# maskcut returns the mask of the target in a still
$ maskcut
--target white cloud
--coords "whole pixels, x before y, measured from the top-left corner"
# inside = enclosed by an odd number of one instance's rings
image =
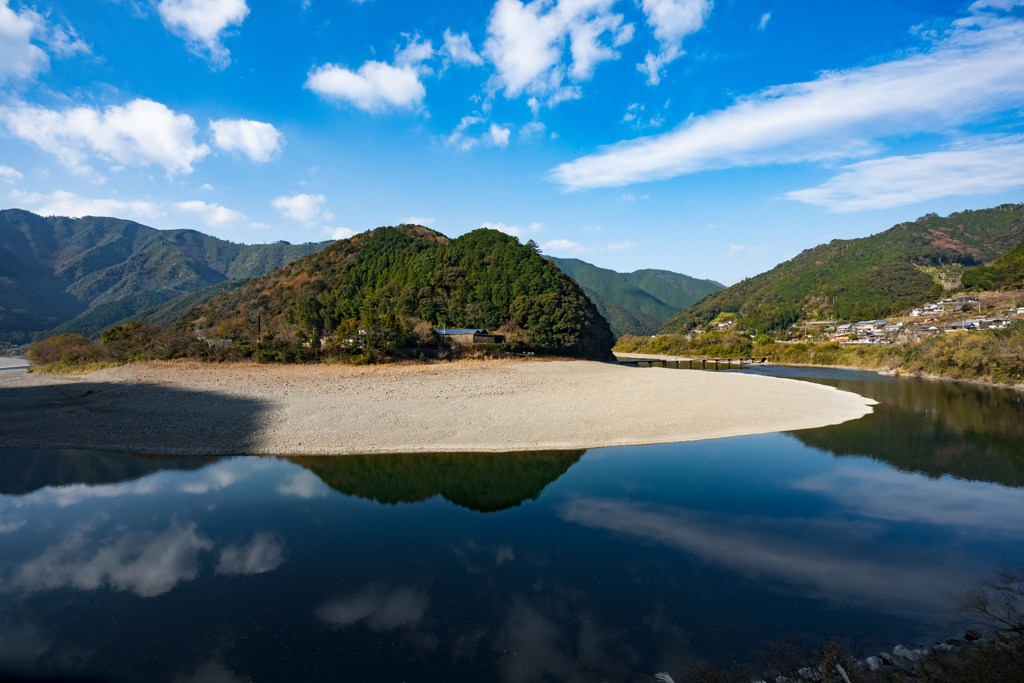
[[[324,221],[330,221],[334,215],[328,211],[324,211],[321,206],[325,201],[325,197],[321,195],[298,194],[288,197],[282,196],[274,199],[271,203],[276,210],[287,218],[305,223],[309,225]]]
[[[788,199],[826,207],[835,213],[895,207],[953,195],[992,194],[1024,185],[1024,144],[1014,141],[1002,144],[905,156],[898,156],[862,162],[843,167],[839,174],[817,187],[786,193]]]
[[[732,256],[738,252],[742,251],[745,247],[742,245],[730,244],[727,252],[724,256],[728,257]]]
[[[633,247],[636,243],[632,241],[624,241],[623,243],[615,244],[608,244],[607,248],[610,250],[621,250]]]
[[[356,233],[351,229],[343,227],[337,227],[335,228],[324,228],[323,233],[324,235],[329,237],[334,240],[347,239],[353,237]]]
[[[655,38],[659,41],[660,49],[658,55],[648,52],[643,63],[637,65],[638,70],[647,75],[647,84],[656,85],[660,83],[662,69],[685,53],[682,49],[682,42],[686,36],[697,32],[702,28],[713,7],[713,0],[642,0],[641,7],[647,18],[647,24],[653,28]]]
[[[488,134],[491,143],[495,146],[504,148],[508,145],[511,129],[507,127],[503,127],[492,123],[489,129]]]
[[[435,222],[433,218],[428,218],[422,217],[412,216],[403,220],[399,222],[401,223],[415,225],[429,226]]]
[[[954,126],[1022,106],[1024,96],[1024,20],[977,15],[961,20],[929,49],[876,65],[826,73],[813,81],[774,87],[739,99],[728,108],[689,119],[672,132],[619,143],[553,169],[551,178],[571,188],[616,186],[672,177],[711,169],[864,156],[877,150],[872,140],[890,135],[948,131]]]
[[[210,121],[209,127],[214,136],[214,144],[219,148],[226,151],[237,151],[243,153],[252,161],[256,163],[269,161],[275,152],[279,152],[284,142],[283,135],[271,124],[262,122],[242,119],[222,119],[217,121]]]
[[[568,253],[575,254],[584,252],[589,250],[585,246],[565,239],[558,239],[545,242],[542,246],[542,250],[546,253],[552,253],[556,254]]]
[[[0,165],[0,180],[11,182],[22,179],[24,177],[22,173],[11,167],[4,165]]]
[[[9,0],[0,0],[0,84],[10,81],[28,79],[49,68],[49,58],[45,51],[32,41],[44,42],[57,57],[68,57],[80,52],[87,53],[91,52],[90,48],[80,40],[72,27],[49,24],[46,17],[26,6],[16,12],[9,7]]]
[[[513,225],[509,226],[501,222],[496,223],[484,222],[479,227],[491,229],[519,238],[523,238],[529,234],[535,234],[542,230],[542,224],[535,222],[530,224],[529,227],[524,229]]]
[[[184,39],[190,52],[207,60],[213,70],[225,69],[230,63],[230,53],[221,43],[225,30],[230,26],[240,26],[250,11],[245,0],[160,0],[157,5],[157,10],[165,27],[173,34]]]
[[[197,189],[201,190],[211,191],[214,189],[212,185],[210,183],[206,183],[204,184]]]
[[[556,3],[540,0],[525,4],[517,0],[498,0],[491,13],[483,53],[495,66],[497,71],[492,80],[493,89],[504,89],[506,97],[514,98],[525,92],[546,99],[549,106],[580,96],[580,89],[562,84],[566,77],[577,82],[590,79],[597,63],[618,58],[620,54],[614,49],[630,41],[633,35],[633,24],[623,24],[623,15],[610,13],[615,0],[560,0]],[[568,65],[562,61],[567,38],[570,58]]]
[[[216,574],[235,575],[252,575],[264,573],[277,569],[284,561],[282,545],[276,540],[273,534],[265,532],[257,535],[245,546],[228,545],[221,551],[219,561],[215,570]]]
[[[483,65],[484,61],[482,57],[473,50],[471,42],[467,32],[459,34],[452,34],[450,29],[445,29],[443,36],[443,44],[440,51],[446,58],[452,62],[460,65],[479,66]]]
[[[277,485],[276,489],[281,495],[292,496],[307,499],[326,496],[329,489],[320,478],[308,470],[302,469],[289,477],[288,480]],[[343,231],[348,233],[345,237],[349,237],[354,233],[346,228],[337,228],[333,229],[327,228],[328,231]],[[344,237],[336,237],[333,239],[343,239]]]
[[[590,225],[588,224],[581,230],[586,233],[591,232],[600,232],[604,229],[600,226]]]
[[[420,41],[418,36],[412,36],[405,48],[396,51],[394,65],[376,61],[367,61],[355,72],[343,66],[327,63],[310,71],[304,86],[324,98],[347,103],[370,113],[379,113],[391,108],[412,108],[421,104],[427,92],[420,78],[432,72],[422,64],[434,54],[430,41]]]
[[[183,212],[198,214],[209,227],[226,227],[246,219],[245,215],[240,212],[226,208],[215,203],[208,204],[198,200],[174,203],[176,209]]]
[[[528,140],[543,133],[546,125],[538,121],[534,121],[524,124],[520,129],[519,135],[521,140]]]
[[[623,201],[628,202],[635,202],[635,198],[633,195],[629,194],[624,194],[622,197]]]
[[[467,115],[462,118],[453,131],[451,135],[444,139],[447,145],[458,147],[461,151],[467,151],[479,143],[479,139],[466,136],[464,132],[470,127],[486,121],[484,117],[473,115]]]
[[[973,12],[981,11],[985,9],[998,9],[1008,11],[1016,7],[1024,5],[1024,0],[978,0],[970,5],[969,10]]]
[[[143,218],[153,218],[165,215],[158,204],[148,201],[126,201],[114,199],[87,199],[73,193],[57,190],[49,195],[24,192],[15,190],[9,195],[20,207],[45,216],[66,216],[70,217],[95,216],[109,216]]]
[[[402,588],[390,593],[385,592],[379,588],[371,585],[364,588],[359,594],[347,599],[323,604],[317,608],[316,613],[321,620],[335,627],[346,627],[362,621],[373,631],[382,632],[406,625],[413,625],[421,619],[430,602],[429,596],[408,588]]]
[[[765,30],[771,18],[771,12],[767,12],[762,15],[756,30],[762,31]]]
[[[92,541],[83,531],[74,531],[60,543],[45,550],[40,556],[21,565],[5,583],[12,588],[28,591],[43,591],[64,587],[91,590],[107,585],[116,590],[130,591],[142,597],[150,597],[166,593],[180,582],[193,580],[198,575],[198,552],[213,548],[212,542],[196,532],[195,523],[183,527],[173,524],[162,534],[140,533],[125,533],[116,539],[91,550]]]
[[[147,166],[154,164],[163,166],[169,175],[192,172],[192,165],[210,153],[208,145],[195,143],[196,126],[191,116],[177,113],[160,103],[144,99],[137,99],[123,106],[111,106],[102,111],[85,106],[58,111],[22,103],[0,107],[0,120],[12,135],[35,144],[45,151],[55,155],[62,164],[76,174],[94,175],[94,170],[84,162],[89,155],[94,155],[112,164]]]
[[[257,222],[251,222],[248,227],[252,229],[261,229],[259,230],[267,229],[271,229],[272,227],[271,225]]]

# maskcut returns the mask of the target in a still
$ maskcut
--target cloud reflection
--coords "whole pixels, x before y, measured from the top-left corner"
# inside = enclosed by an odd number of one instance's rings
[[[194,579],[198,573],[198,553],[213,549],[213,542],[196,532],[196,524],[183,526],[173,523],[161,534],[128,532],[91,550],[92,540],[83,529],[70,532],[60,543],[45,550],[40,556],[21,565],[4,584],[6,588],[27,591],[38,591],[66,587],[88,590],[108,586],[116,590],[130,591],[141,597],[150,597],[166,593],[180,582]]]
[[[335,627],[346,627],[362,621],[372,630],[378,632],[390,630],[400,626],[413,625],[421,619],[430,602],[430,596],[409,588],[402,588],[389,593],[374,585],[369,585],[356,595],[346,599],[325,603],[316,609],[317,616],[323,621]]]
[[[276,540],[273,534],[266,532],[255,536],[250,543],[240,547],[235,545],[226,546],[221,552],[219,562],[216,568],[216,573],[228,575],[251,575],[269,572],[278,568],[284,562],[282,545]]]
[[[602,528],[680,549],[749,577],[767,577],[798,586],[815,597],[869,604],[884,613],[899,614],[941,611],[945,609],[944,593],[969,581],[962,567],[937,566],[933,563],[911,566],[907,556],[895,556],[892,564],[862,559],[849,547],[861,539],[856,522],[837,523],[821,520],[760,518],[705,514],[675,507],[646,505],[626,500],[599,498],[582,498],[568,502],[560,513],[565,520],[593,528]]]
[[[947,477],[932,479],[888,468],[866,467],[850,463],[838,465],[829,472],[809,476],[794,482],[794,488],[821,493],[835,500],[854,513],[867,517],[896,521],[910,521],[949,526],[966,526],[991,532],[1018,533],[1024,530],[1024,492],[985,482],[970,482]]]
[[[308,470],[303,469],[289,477],[285,482],[279,483],[276,489],[280,494],[308,499],[316,497],[324,497],[330,489],[320,478]]]
[[[273,462],[263,458],[251,456],[242,456],[228,460],[224,460],[195,471],[159,471],[134,480],[102,484],[87,484],[79,483],[56,486],[46,486],[26,494],[0,496],[6,509],[14,509],[46,504],[67,507],[95,499],[117,498],[127,496],[150,496],[163,493],[183,493],[199,495],[221,490],[245,480],[257,471],[274,466]]]

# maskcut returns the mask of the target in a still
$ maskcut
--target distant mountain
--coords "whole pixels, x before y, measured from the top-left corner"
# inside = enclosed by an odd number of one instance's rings
[[[90,335],[150,308],[228,280],[247,280],[324,248],[329,242],[294,245],[283,242],[264,245],[245,245],[222,240],[191,230],[158,230],[131,221],[97,217],[42,217],[22,209],[0,210],[0,339],[19,342],[42,338],[52,331]]]
[[[988,266],[980,266],[963,273],[961,282],[966,287],[970,289],[995,290],[1000,289],[1021,288],[1024,284],[1024,241],[1015,247],[995,262]]]
[[[807,250],[771,270],[709,295],[687,310],[666,322],[661,331],[667,333],[682,332],[712,321],[722,313],[737,314],[740,327],[758,330],[781,329],[801,319],[834,316],[841,319],[872,319],[886,316],[941,293],[941,286],[925,268],[972,267],[999,258],[1024,239],[1024,205],[1009,204],[990,209],[958,212],[943,218],[933,213],[865,238],[832,241]]]
[[[654,334],[663,323],[710,293],[723,289],[724,285],[710,280],[702,280],[669,271],[648,269],[622,273],[598,267],[577,259],[548,257],[565,273],[573,277],[607,320],[617,337],[624,334],[645,335]]]

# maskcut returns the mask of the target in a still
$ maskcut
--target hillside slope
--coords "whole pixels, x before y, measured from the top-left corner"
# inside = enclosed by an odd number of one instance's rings
[[[721,313],[738,314],[741,327],[760,330],[781,329],[800,319],[833,316],[842,319],[869,319],[883,317],[910,305],[924,301],[936,288],[932,277],[916,267],[958,265],[971,267],[1000,258],[1024,238],[1024,205],[1010,204],[984,210],[957,212],[944,217],[931,214],[864,238],[833,241],[810,249],[766,272],[709,295],[689,309],[669,320],[662,328],[662,333],[678,333],[712,321]]]
[[[481,228],[452,240],[423,226],[403,225],[364,232],[219,295],[181,318],[177,326],[210,329],[212,334],[237,338],[253,335],[257,315],[265,332],[292,339],[298,330],[334,330],[352,320],[361,320],[365,329],[387,319],[424,320],[437,327],[475,327],[493,330],[503,327],[515,336],[520,328],[523,342],[534,349],[598,359],[609,359],[614,340],[607,323],[576,283],[533,249],[500,232]]]
[[[52,330],[90,335],[143,310],[230,279],[249,279],[323,248],[330,242],[295,245],[280,243],[265,245],[244,245],[222,240],[191,230],[158,230],[127,220],[97,217],[43,217],[21,209],[0,210],[0,339],[24,341],[45,336]]]
[[[961,281],[964,286],[969,289],[994,290],[1024,287],[1024,240],[1010,251],[989,266],[981,266],[964,272]]]
[[[598,267],[578,259],[547,257],[577,282],[609,322],[614,333],[618,336],[625,334],[646,335],[655,333],[664,322],[687,308],[707,294],[722,289],[720,284],[707,280],[701,280],[669,271],[647,269],[624,273]]]

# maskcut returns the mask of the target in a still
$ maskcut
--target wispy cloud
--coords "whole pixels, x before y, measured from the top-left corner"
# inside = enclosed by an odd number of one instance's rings
[[[777,86],[740,98],[726,109],[692,117],[672,132],[618,143],[599,152],[555,167],[549,178],[569,188],[607,187],[668,178],[710,169],[861,157],[878,152],[880,137],[927,132],[946,133],[956,126],[1024,105],[1024,21],[981,12],[959,20],[928,47],[882,63],[835,72],[826,72],[814,81]]]
[[[160,204],[151,201],[139,200],[126,201],[112,198],[89,199],[67,191],[57,190],[48,195],[13,190],[8,196],[20,207],[45,216],[57,216],[80,217],[89,215],[96,216],[113,216],[149,219],[165,215]]]
[[[843,167],[840,173],[818,187],[789,192],[785,195],[788,199],[825,207],[838,213],[900,206],[953,195],[992,194],[1024,185],[1024,144],[1016,139],[998,144],[906,156],[898,156],[862,162]]]
[[[507,225],[502,222],[495,223],[483,222],[480,227],[485,228],[493,229],[518,238],[522,238],[528,236],[528,234],[535,234],[541,231],[543,228],[542,224],[537,222],[531,223],[526,229],[513,225]]]
[[[563,254],[576,254],[588,251],[588,248],[581,244],[564,239],[556,239],[544,243],[541,247],[543,251],[554,255]]]

